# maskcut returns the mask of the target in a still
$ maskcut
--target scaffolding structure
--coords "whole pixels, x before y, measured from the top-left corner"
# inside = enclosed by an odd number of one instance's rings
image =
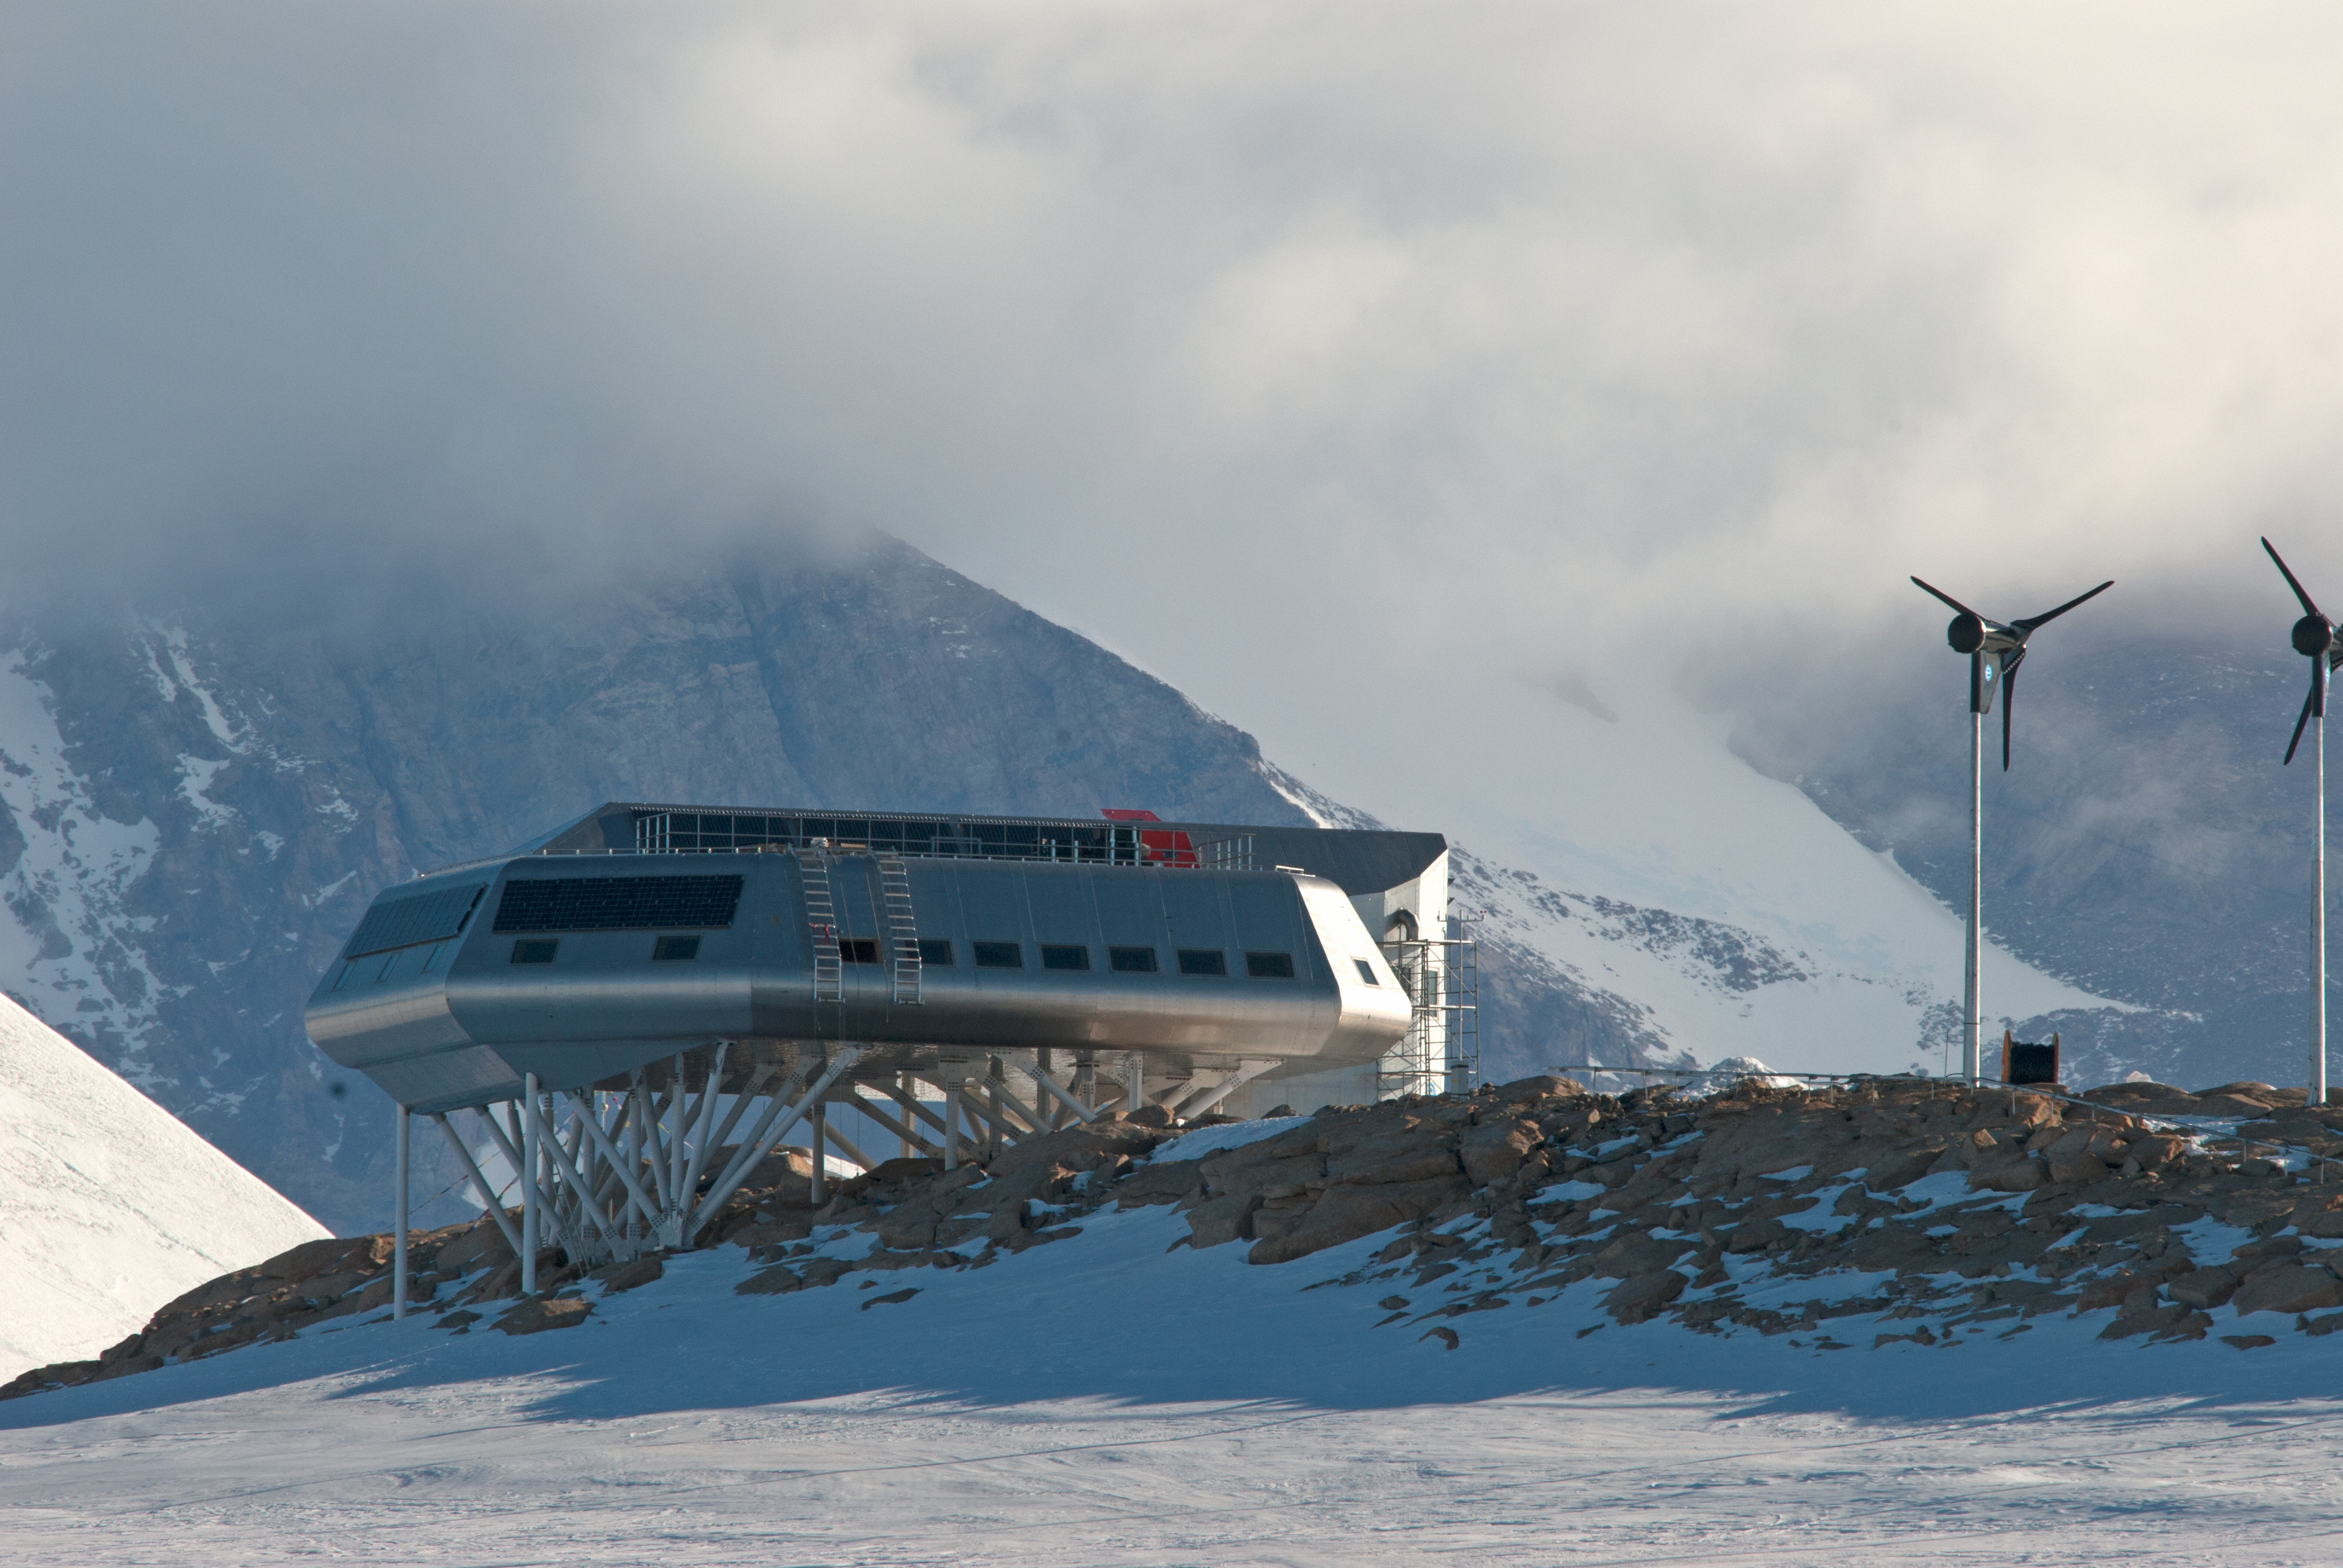
[[[1412,1002],[1410,1029],[1398,1046],[1378,1063],[1377,1099],[1469,1091],[1479,1083],[1480,1049],[1477,1023],[1477,969],[1474,941],[1462,935],[1446,939],[1394,940],[1383,943],[1383,953]]]

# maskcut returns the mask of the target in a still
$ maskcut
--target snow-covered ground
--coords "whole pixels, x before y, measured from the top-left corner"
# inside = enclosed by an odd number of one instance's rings
[[[2343,1402],[2328,1396],[2338,1349],[2288,1331],[2268,1348],[2099,1342],[2100,1321],[2045,1317],[2006,1342],[1984,1334],[1874,1350],[1845,1318],[1833,1325],[1855,1349],[1820,1351],[1807,1335],[1710,1337],[1660,1323],[1610,1325],[1593,1281],[1544,1304],[1454,1317],[1458,1349],[1381,1321],[1380,1287],[1310,1289],[1363,1262],[1379,1238],[1274,1268],[1247,1266],[1239,1247],[1170,1251],[1185,1221],[1157,1207],[1091,1217],[1082,1235],[972,1270],[910,1271],[775,1298],[734,1295],[746,1264],[732,1248],[671,1261],[664,1280],[600,1302],[584,1326],[523,1338],[373,1322],[0,1406],[0,1533],[11,1564],[384,1563],[1843,1563],[2328,1562],[2343,1538]]]
[[[195,1285],[329,1232],[132,1087],[5,997],[0,997],[0,1382],[38,1364],[93,1356],[141,1326],[156,1309]]]

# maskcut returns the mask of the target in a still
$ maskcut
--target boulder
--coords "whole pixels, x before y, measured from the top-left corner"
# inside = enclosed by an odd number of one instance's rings
[[[1430,1214],[1443,1203],[1470,1193],[1461,1175],[1408,1182],[1330,1187],[1302,1221],[1282,1234],[1257,1241],[1248,1255],[1249,1263],[1278,1263],[1299,1258]]]
[[[1864,1185],[1873,1191],[1884,1192],[1896,1190],[1925,1176],[1945,1152],[1941,1145],[1930,1145],[1914,1149],[1892,1150],[1883,1152],[1866,1171]]]
[[[591,1303],[578,1298],[531,1299],[521,1302],[500,1316],[492,1326],[515,1336],[574,1326],[583,1322],[592,1311]]]
[[[1543,1140],[1537,1123],[1521,1117],[1489,1121],[1463,1131],[1457,1153],[1467,1179],[1477,1187],[1512,1179]]]
[[[1453,1175],[1460,1167],[1444,1129],[1415,1129],[1403,1130],[1358,1145],[1328,1160],[1325,1170],[1326,1179],[1332,1182],[1357,1185],[1380,1185],[1430,1181]]]
[[[435,1263],[440,1271],[466,1275],[484,1267],[499,1267],[514,1259],[513,1250],[492,1218],[485,1216],[439,1247]]]
[[[2208,1310],[2227,1302],[2238,1288],[2240,1277],[2237,1270],[2227,1265],[2197,1269],[2177,1276],[2168,1282],[2167,1290],[2172,1300],[2197,1310]]]
[[[1252,1218],[1262,1201],[1257,1193],[1233,1193],[1206,1200],[1189,1211],[1191,1245],[1201,1248],[1252,1237]]]
[[[1695,1251],[1697,1242],[1679,1238],[1667,1239],[1640,1234],[1631,1234],[1618,1238],[1594,1254],[1592,1264],[1596,1277],[1625,1279],[1649,1274],[1667,1268],[1686,1252]]]
[[[2260,1312],[2302,1313],[2343,1305],[2343,1282],[2326,1268],[2279,1261],[2256,1271],[2240,1284],[2231,1300],[2239,1317]]]
[[[1590,1092],[1574,1081],[1554,1074],[1541,1074],[1516,1080],[1497,1087],[1494,1097],[1500,1104],[1511,1104],[1555,1098],[1584,1098]]]
[[[1157,1204],[1183,1202],[1205,1191],[1205,1184],[1200,1159],[1141,1166],[1126,1178],[1115,1190],[1118,1206],[1125,1209]]]
[[[2105,1181],[2110,1174],[2109,1167],[2101,1160],[2084,1150],[2077,1149],[2061,1152],[2053,1152],[2048,1161],[2048,1175],[2051,1181],[2070,1185],[2087,1185]]]
[[[603,1283],[606,1293],[620,1293],[663,1278],[663,1263],[658,1256],[643,1256],[630,1261],[613,1263],[593,1272],[589,1277]]]
[[[1968,1182],[1972,1190],[2010,1192],[2031,1191],[2046,1184],[2051,1176],[2039,1160],[2022,1157],[1990,1166],[1973,1167]],[[2104,1165],[2098,1167],[2101,1177],[2107,1173]]]
[[[1605,1297],[1604,1305],[1623,1324],[1643,1322],[1661,1312],[1681,1295],[1689,1282],[1685,1275],[1671,1269],[1662,1269],[1627,1277]]]

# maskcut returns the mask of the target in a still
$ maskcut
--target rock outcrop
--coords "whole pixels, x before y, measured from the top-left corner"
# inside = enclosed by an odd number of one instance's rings
[[[951,1171],[926,1159],[890,1160],[812,1206],[808,1157],[794,1151],[767,1161],[715,1220],[709,1240],[747,1251],[741,1295],[784,1294],[900,1271],[970,1268],[1073,1236],[1098,1210],[1172,1206],[1186,1221],[1189,1248],[1244,1244],[1250,1263],[1281,1266],[1372,1235],[1393,1238],[1332,1283],[1382,1288],[1387,1321],[1428,1324],[1513,1305],[1538,1308],[1581,1282],[1605,1282],[1600,1311],[1622,1326],[1666,1319],[1700,1332],[1809,1333],[1822,1348],[1846,1348],[1828,1325],[1870,1319],[1871,1344],[1944,1345],[1988,1330],[2006,1338],[2046,1312],[2107,1315],[2102,1338],[2202,1339],[2221,1314],[2321,1336],[2341,1324],[2343,1196],[2322,1156],[2343,1153],[2343,1109],[2311,1109],[2265,1085],[2227,1084],[2197,1097],[2161,1086],[2121,1086],[2082,1099],[1894,1079],[1813,1092],[1749,1085],[1700,1101],[1661,1092],[1603,1098],[1557,1078],[1537,1078],[1475,1093],[1338,1109],[1263,1123],[1260,1136],[1187,1158],[1154,1156],[1179,1133],[1156,1117],[1111,1118],[1031,1140]],[[0,1397],[110,1377],[336,1324],[388,1303],[389,1238],[314,1242],[191,1291],[99,1360],[42,1369],[0,1391]],[[508,1301],[490,1326],[516,1335],[582,1322],[596,1299],[659,1279],[660,1260],[649,1255],[583,1273],[556,1249],[539,1258],[539,1293],[518,1300],[519,1267],[495,1223],[416,1233],[410,1299],[462,1333]],[[856,1230],[872,1238],[844,1256],[831,1246]],[[910,1300],[915,1284],[870,1299],[872,1305]],[[1453,1345],[1456,1329],[1424,1331]]]

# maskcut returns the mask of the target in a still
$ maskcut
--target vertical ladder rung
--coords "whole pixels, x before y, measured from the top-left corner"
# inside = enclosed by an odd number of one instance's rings
[[[808,922],[814,951],[815,1000],[819,1002],[842,1000],[842,968],[835,913],[828,874],[827,858],[818,849],[796,851],[801,870]]]
[[[907,869],[902,860],[892,856],[879,859],[880,880],[893,954],[894,1001],[899,1004],[916,1005],[921,1002],[922,967]]]

